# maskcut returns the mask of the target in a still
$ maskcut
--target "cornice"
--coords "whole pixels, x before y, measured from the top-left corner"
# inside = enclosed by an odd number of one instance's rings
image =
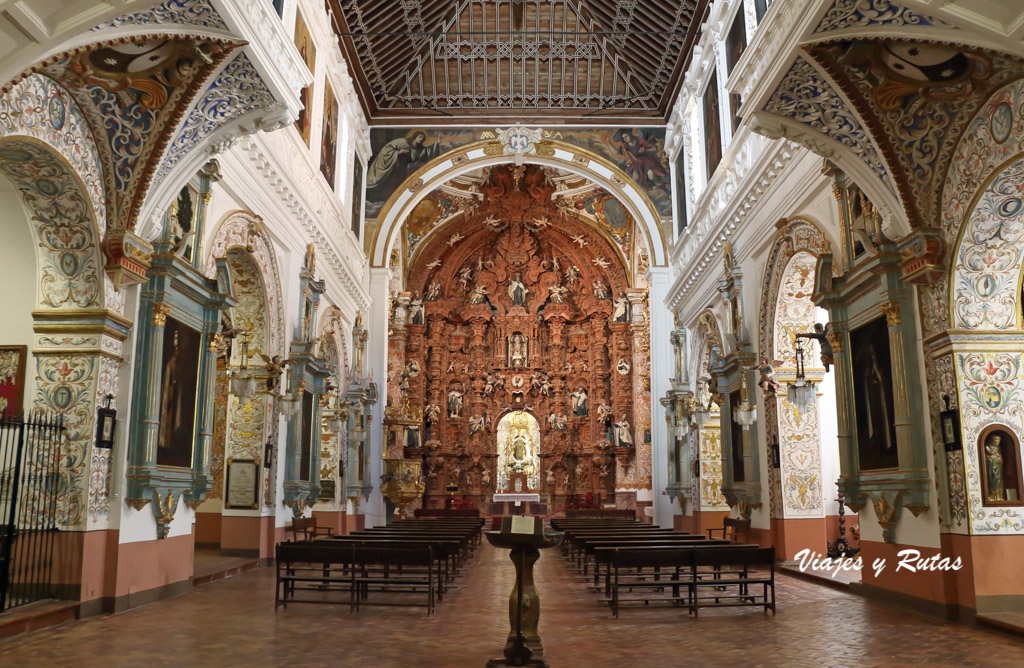
[[[366,274],[366,259],[345,223],[348,219],[335,193],[318,177],[296,180],[291,177],[304,172],[280,161],[290,156],[307,156],[299,159],[308,160],[307,152],[290,151],[283,144],[286,139],[282,133],[246,137],[239,146],[240,152],[252,164],[254,171],[260,174],[299,224],[307,241],[315,243],[322,261],[333,270],[359,309],[369,308],[370,299],[363,287]],[[335,221],[334,229],[327,229],[330,224],[326,221]],[[316,172],[316,168],[307,166],[306,171]],[[315,202],[318,210],[312,210]],[[271,143],[281,143],[277,147]]]

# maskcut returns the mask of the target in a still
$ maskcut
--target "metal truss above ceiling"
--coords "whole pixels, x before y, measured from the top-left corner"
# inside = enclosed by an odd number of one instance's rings
[[[572,122],[665,121],[710,0],[328,0],[342,49],[353,68],[362,100],[372,122],[467,120],[516,120],[526,112],[533,121],[539,118]]]

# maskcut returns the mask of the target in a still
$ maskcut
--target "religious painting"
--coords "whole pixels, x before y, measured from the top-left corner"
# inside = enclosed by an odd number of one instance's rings
[[[310,391],[304,390],[302,398],[300,437],[300,467],[298,479],[302,481],[309,481],[311,476],[313,434],[315,430],[313,421],[314,403],[314,396]]]
[[[311,74],[315,75],[316,47],[300,10],[296,12],[296,21],[294,37],[294,41],[302,59]],[[295,123],[296,128],[302,137],[304,143],[308,145],[310,137],[311,119],[311,108],[313,92],[312,84],[300,90],[300,100],[302,107],[299,112],[298,118]]]
[[[730,415],[730,431],[732,450],[733,478],[734,482],[741,482],[745,481],[744,450],[744,438],[743,427],[737,420],[738,413],[742,402],[740,391],[734,391],[729,393]]]
[[[726,72],[727,76],[732,74],[734,68],[741,57],[747,45],[745,19],[742,4],[740,4],[733,21],[726,39]]]
[[[335,180],[337,163],[337,151],[339,107],[329,80],[325,80],[322,133],[321,142],[320,169],[333,190],[336,186]]]
[[[472,142],[496,139],[496,127],[478,127],[474,128],[442,128],[420,129],[376,128],[371,130],[371,154],[366,173],[365,215],[367,219],[376,219],[386,202],[408,177],[434,158]],[[564,142],[578,147],[612,162],[646,192],[661,217],[669,218],[672,214],[673,198],[668,157],[665,151],[665,128],[545,128],[540,130],[544,139]]]
[[[0,415],[7,417],[21,416],[23,409],[25,386],[25,373],[27,353],[27,346],[1,346],[0,351]]]
[[[674,168],[675,208],[677,237],[681,236],[687,225],[687,198],[685,172],[686,156],[686,151],[681,148],[676,158]]]
[[[717,71],[712,74],[703,99],[703,116],[706,178],[709,182],[722,158],[722,138],[720,121]]]
[[[165,322],[161,363],[162,367],[157,462],[158,466],[191,468],[193,464],[193,448],[196,430],[198,375],[202,351],[201,333],[168,316]]]
[[[766,13],[769,7],[773,4],[773,0],[754,0],[755,13],[758,24],[760,24]]]
[[[978,446],[979,468],[982,487],[982,501],[985,506],[999,506],[1024,505],[1021,495],[1021,482],[1022,478],[1019,443],[1012,430],[1005,426],[996,424],[988,427],[979,435]]]
[[[742,55],[747,45],[746,28],[743,8],[741,4],[726,39],[726,56],[727,74],[731,75],[735,66]],[[739,127],[741,120],[738,112],[741,105],[741,96],[737,93],[729,93],[729,99],[730,113],[733,135]]]
[[[361,234],[363,209],[363,198],[364,166],[357,151],[354,155],[351,219],[351,230],[358,240]]]
[[[899,466],[895,421],[893,386],[888,327],[883,317],[850,332],[850,339],[853,373],[855,422],[860,467],[861,471],[895,468]]]

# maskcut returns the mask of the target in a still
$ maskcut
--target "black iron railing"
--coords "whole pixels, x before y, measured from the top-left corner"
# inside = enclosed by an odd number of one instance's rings
[[[63,418],[58,415],[45,415],[36,413],[27,418],[5,415],[0,418],[0,612],[52,596],[53,551],[57,526],[57,503],[60,492],[59,470],[64,429]]]

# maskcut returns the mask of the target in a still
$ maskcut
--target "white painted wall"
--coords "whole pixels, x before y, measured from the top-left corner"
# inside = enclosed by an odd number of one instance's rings
[[[21,198],[14,186],[7,178],[0,178],[0,211],[4,212],[3,221],[0,225],[3,240],[0,244],[0,283],[2,287],[4,314],[0,321],[0,345],[24,345],[28,347],[28,357],[25,368],[26,390],[24,396],[25,409],[30,408],[33,402],[35,383],[35,367],[31,354],[33,346],[33,329],[32,310],[37,306],[37,257],[33,235]]]

